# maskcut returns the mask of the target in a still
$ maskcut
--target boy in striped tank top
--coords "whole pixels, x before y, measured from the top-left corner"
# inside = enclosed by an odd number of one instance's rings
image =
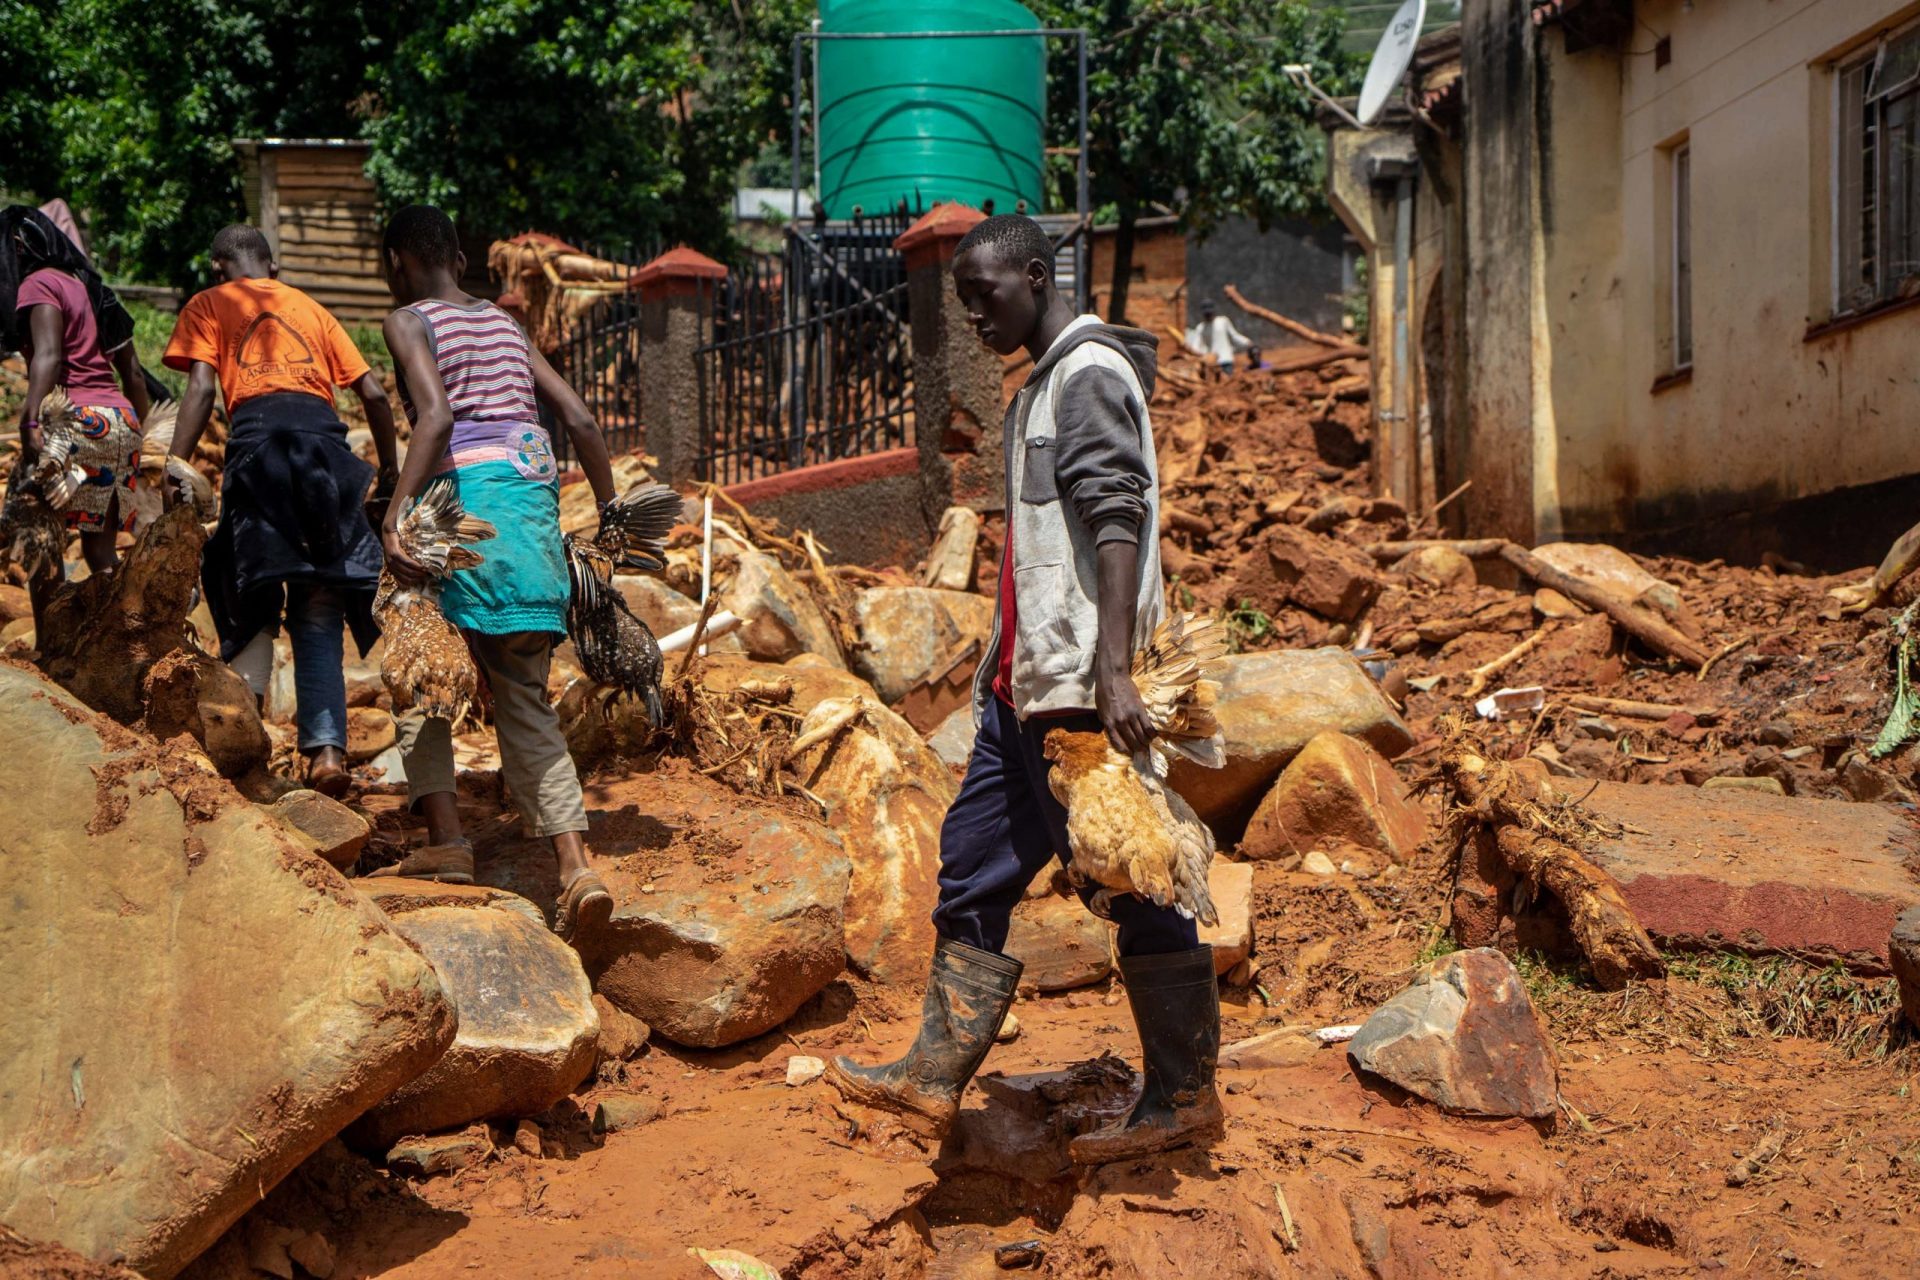
[[[562,888],[554,919],[555,932],[577,944],[609,918],[614,903],[600,878],[589,868],[584,840],[588,826],[580,784],[547,689],[552,646],[564,632],[569,581],[559,522],[557,466],[547,433],[538,420],[538,402],[544,402],[568,432],[574,452],[602,507],[616,495],[606,446],[585,406],[503,310],[460,289],[466,264],[451,220],[437,208],[417,205],[399,210],[385,229],[383,256],[389,287],[400,307],[383,324],[414,433],[381,531],[389,570],[404,583],[426,576],[398,545],[397,524],[409,501],[440,475],[451,475],[464,508],[496,526],[480,566],[450,576],[441,588],[441,610],[466,636],[492,690],[502,773],[530,831],[553,842]],[[474,860],[457,812],[450,725],[411,712],[400,718],[400,740],[411,805],[427,819],[429,846],[411,853],[394,873],[471,882]]]

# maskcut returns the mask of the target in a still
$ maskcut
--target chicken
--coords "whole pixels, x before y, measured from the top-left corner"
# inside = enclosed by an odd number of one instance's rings
[[[8,478],[4,502],[0,504],[0,556],[19,567],[31,579],[58,574],[64,561],[67,533],[62,513],[85,474],[71,461],[78,443],[72,428],[73,407],[64,390],[56,387],[42,400],[41,417],[45,446],[32,464],[17,462]]]
[[[386,643],[381,673],[393,700],[395,713],[416,708],[428,717],[445,719],[457,728],[472,713],[479,688],[479,674],[464,637],[443,615],[438,604],[441,581],[453,572],[480,565],[482,557],[466,545],[495,537],[495,526],[465,513],[452,480],[440,479],[427,486],[398,523],[398,538],[409,555],[428,570],[430,578],[418,587],[403,586],[388,572],[383,572],[373,605]]]
[[[200,522],[211,523],[219,515],[213,485],[185,459],[170,456],[180,405],[178,400],[168,400],[153,406],[142,426],[142,441],[138,467],[139,485],[135,495],[136,532],[142,531],[156,519],[163,508],[165,486],[174,485],[185,495]]]
[[[616,567],[664,570],[664,542],[679,518],[681,497],[665,485],[650,482],[636,486],[607,505],[594,539],[569,535],[565,538],[570,580],[567,626],[586,676],[609,691],[601,708],[609,711],[614,700],[626,694],[644,699],[650,722],[658,727],[665,717],[659,689],[664,663],[658,644],[650,630],[633,614],[611,580]]]
[[[1208,925],[1218,923],[1206,876],[1215,849],[1212,834],[1187,803],[1166,785],[1169,757],[1180,756],[1212,768],[1224,762],[1222,735],[1213,711],[1219,686],[1207,673],[1226,651],[1218,623],[1188,615],[1168,619],[1133,659],[1133,678],[1157,732],[1150,750],[1130,758],[1113,749],[1104,733],[1054,729],[1044,737],[1043,752],[1052,763],[1048,788],[1068,810],[1069,874],[1078,884],[1090,880],[1101,886],[1091,905],[1104,916],[1113,893],[1132,893]]]

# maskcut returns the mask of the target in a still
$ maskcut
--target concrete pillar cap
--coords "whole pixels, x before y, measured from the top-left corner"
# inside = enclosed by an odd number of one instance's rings
[[[912,270],[924,264],[949,260],[958,241],[988,216],[981,211],[957,202],[947,202],[934,205],[894,241],[894,248],[905,256],[907,269]]]
[[[630,287],[639,292],[643,301],[694,292],[702,281],[723,279],[729,274],[726,266],[683,244],[658,256],[640,268],[631,278]]]

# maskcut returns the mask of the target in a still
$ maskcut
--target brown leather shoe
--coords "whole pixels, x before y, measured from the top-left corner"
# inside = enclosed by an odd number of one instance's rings
[[[576,948],[598,936],[611,917],[615,901],[597,874],[590,870],[582,870],[568,884],[557,900],[553,928],[556,935]]]
[[[322,747],[308,756],[307,784],[310,788],[331,799],[340,799],[347,793],[353,780],[347,771],[344,752],[336,747]]]
[[[373,877],[401,877],[434,881],[443,883],[469,885],[474,882],[475,863],[471,843],[464,839],[458,839],[444,844],[424,846],[408,853],[399,863],[378,869],[368,874]]]

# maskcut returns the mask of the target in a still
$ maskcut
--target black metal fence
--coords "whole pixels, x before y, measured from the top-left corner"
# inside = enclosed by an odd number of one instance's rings
[[[811,464],[901,447],[913,443],[911,345],[906,273],[893,243],[917,215],[905,207],[883,216],[830,224],[822,220],[788,230],[781,254],[759,257],[736,269],[705,295],[705,340],[696,350],[703,441],[695,464],[700,478],[727,485]]]
[[[580,312],[568,318],[566,336],[556,356],[556,369],[583,399],[614,455],[632,450],[644,443],[640,403],[641,369],[640,305],[637,293],[621,291],[587,305],[583,296]],[[578,245],[583,253],[637,269],[658,255],[660,246],[614,246],[587,243]],[[570,454],[570,443],[551,421],[548,425],[557,454],[565,462]]]

